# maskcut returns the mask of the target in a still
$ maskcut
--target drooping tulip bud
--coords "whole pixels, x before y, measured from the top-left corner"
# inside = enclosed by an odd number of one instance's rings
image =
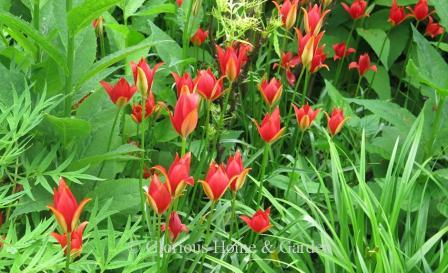
[[[414,17],[417,21],[422,21],[426,19],[429,14],[429,9],[427,0],[419,0],[419,2],[415,5],[413,9],[409,7],[407,8],[409,9],[411,13],[410,16]]]
[[[124,106],[128,103],[135,93],[136,91],[136,87],[134,86],[130,86],[126,79],[124,78],[120,78],[120,80],[114,85],[116,86],[112,86],[108,83],[104,81],[101,81],[100,83],[108,94],[112,102],[119,107],[123,107]]]
[[[393,0],[391,8],[390,7],[389,17],[388,21],[393,25],[396,26],[402,23],[406,18],[405,10],[404,7],[402,7],[398,6],[397,1],[398,0]]]
[[[314,110],[307,104],[306,104],[300,108],[293,104],[293,106],[295,113],[297,122],[301,130],[304,131],[308,129],[309,128],[319,112],[319,109],[315,110]]]
[[[266,79],[263,79],[258,88],[265,102],[270,106],[272,106],[277,103],[277,102],[280,98],[282,93],[282,86],[281,82],[274,77],[268,82]]]
[[[145,119],[152,115],[155,111],[156,105],[153,93],[150,91],[146,100],[145,109]],[[141,123],[142,121],[143,108],[141,104],[137,104],[132,106],[132,113],[131,113],[133,120],[137,123]]]
[[[285,0],[281,6],[275,1],[272,2],[276,5],[276,6],[281,17],[283,24],[287,30],[291,29],[295,24],[297,18],[298,0],[293,0],[292,2],[289,0]]]
[[[323,23],[325,16],[331,11],[329,10],[325,10],[322,14],[322,7],[316,4],[312,7],[311,7],[307,10],[302,7],[302,8],[304,15],[304,21],[305,31],[308,33],[316,35],[319,33]]]
[[[223,93],[223,84],[222,82],[224,78],[217,79],[213,73],[210,68],[206,70],[200,70],[194,80],[197,92],[204,98],[209,101],[213,101],[219,98]]]
[[[226,166],[226,172],[231,182],[230,183],[230,189],[234,192],[238,191],[244,184],[246,179],[246,177],[250,170],[250,168],[244,168],[244,167],[240,151],[237,151],[234,156],[229,156]]]
[[[188,87],[189,90],[193,90],[194,88],[194,84],[190,74],[187,72],[186,72],[181,76],[174,72],[171,73],[175,80],[177,92],[177,96],[179,97],[182,89],[184,85]]]
[[[264,211],[260,208],[251,218],[247,216],[240,216],[240,217],[249,227],[251,229],[255,232],[260,234],[265,232],[271,227],[269,215],[270,215],[270,208],[269,208]]]
[[[194,186],[194,178],[190,175],[191,153],[189,152],[181,157],[177,154],[168,171],[162,166],[158,165],[152,168],[162,173],[165,177],[167,183],[168,183],[172,197],[175,198],[179,197],[182,193],[187,185]]]
[[[430,15],[429,17],[429,21],[426,28],[425,33],[426,36],[430,36],[431,38],[435,38],[435,37],[440,35],[444,33],[445,31],[445,29],[438,23],[433,21],[433,19]]]
[[[163,231],[165,231],[167,227],[168,226],[169,235],[171,242],[175,242],[179,235],[183,232],[188,233],[189,231],[187,227],[182,223],[178,214],[176,211],[172,211],[170,215],[168,222],[168,225],[162,224],[161,229]]]
[[[342,43],[335,44],[333,45],[333,49],[335,53],[333,58],[335,61],[339,59],[343,59],[343,58],[348,56],[351,54],[356,52],[357,51],[353,48],[348,48],[347,50],[345,42],[340,42]]]
[[[70,232],[76,229],[78,222],[80,216],[85,206],[91,199],[87,198],[84,199],[78,204],[75,198],[70,189],[65,182],[63,178],[60,178],[58,188],[53,188],[53,205],[47,206],[53,213],[58,223],[64,232],[65,233]]]
[[[377,72],[377,68],[376,65],[371,65],[371,63],[369,55],[367,53],[363,53],[359,58],[358,62],[353,62],[349,64],[349,69],[357,69],[361,78],[363,76],[370,70]]]
[[[223,165],[219,165],[213,162],[210,165],[205,181],[204,179],[199,181],[202,185],[204,191],[207,196],[210,200],[215,202],[221,198],[224,194],[227,189],[230,185],[230,181],[228,176]]]
[[[159,178],[157,174],[153,174],[150,180],[150,184],[146,193],[147,198],[148,202],[155,212],[159,215],[163,214],[169,207],[171,203],[171,197],[169,185],[166,183],[162,183]]]
[[[343,110],[338,108],[334,108],[330,117],[326,112],[328,129],[331,135],[334,136],[339,133],[342,129],[345,123],[345,122],[349,119],[344,117],[344,115]]]
[[[271,113],[273,114],[267,113],[262,121],[261,125],[259,125],[257,121],[254,121],[260,135],[265,142],[270,144],[271,143],[275,142],[283,133],[285,129],[286,128],[280,128],[281,126],[280,121],[281,123],[280,111],[278,107]]]
[[[82,251],[83,239],[83,232],[88,222],[84,222],[80,224],[76,230],[72,231],[70,237],[71,241],[70,250],[70,255],[75,257],[80,255]],[[51,236],[55,238],[64,250],[64,251],[67,256],[68,249],[66,248],[67,244],[67,235],[66,233],[62,234],[59,234],[55,232],[51,232]]]
[[[357,20],[366,16],[369,16],[366,13],[367,2],[364,0],[356,0],[349,6],[343,2],[341,4],[346,11],[348,12],[352,19]]]
[[[198,29],[191,39],[191,42],[196,46],[200,46],[204,43],[208,36],[208,31],[204,31],[203,29],[199,28]]]
[[[189,90],[187,86],[184,85],[180,95],[174,109],[174,114],[170,112],[170,119],[173,127],[176,131],[181,137],[185,138],[194,131],[197,125],[198,119],[198,110],[200,98],[198,94]]]

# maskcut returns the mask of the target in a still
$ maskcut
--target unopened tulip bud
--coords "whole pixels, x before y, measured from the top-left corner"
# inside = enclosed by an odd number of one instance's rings
[[[144,101],[147,97],[148,91],[148,82],[145,74],[142,68],[138,67],[137,68],[137,72],[138,70],[137,77],[137,88],[138,90],[141,94],[144,99]]]

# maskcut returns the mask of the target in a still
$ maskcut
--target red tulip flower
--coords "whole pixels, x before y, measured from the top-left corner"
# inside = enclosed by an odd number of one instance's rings
[[[210,165],[205,181],[201,180],[199,181],[202,185],[205,193],[210,200],[214,202],[220,199],[224,194],[230,184],[230,180],[223,165],[219,165],[213,162]]]
[[[293,52],[289,52],[283,53],[282,51],[281,55],[281,59],[280,66],[285,69],[286,75],[288,82],[291,86],[293,86],[296,80],[294,73],[292,73],[291,69],[297,66],[300,62],[300,57],[298,56],[293,56]],[[273,67],[274,69],[280,65],[276,63],[275,63]]]
[[[325,10],[322,14],[322,7],[316,4],[311,8],[311,7],[307,10],[302,7],[302,9],[304,13],[304,23],[305,31],[308,33],[316,35],[319,33],[323,23],[325,16],[331,11],[329,10]]]
[[[223,77],[217,80],[213,73],[210,68],[206,70],[200,70],[194,80],[197,92],[203,96],[206,100],[213,101],[219,98],[223,93],[223,82],[222,84]]]
[[[178,7],[181,7],[183,2],[183,0],[176,0],[176,5],[177,3]]]
[[[320,109],[314,110],[307,104],[306,104],[300,108],[293,104],[293,106],[295,113],[297,122],[302,131],[304,131],[308,129],[309,128],[316,117],[320,110],[318,110]]]
[[[176,131],[181,137],[185,138],[194,131],[197,125],[198,119],[198,110],[200,98],[198,94],[189,90],[188,87],[184,86],[179,97],[174,110],[174,114],[170,113],[169,112],[172,125]]]
[[[92,25],[93,27],[97,33],[101,33],[103,30],[103,26],[104,18],[103,16],[99,16],[98,18],[93,20]]]
[[[342,2],[341,4],[343,7],[349,14],[352,18],[352,19],[356,20],[369,15],[366,14],[366,12],[367,2],[363,0],[356,0],[349,6],[345,3]]]
[[[443,27],[438,23],[433,21],[433,19],[430,15],[429,17],[429,21],[425,31],[425,35],[434,38],[439,35],[443,34],[445,31]]]
[[[169,207],[171,203],[171,195],[170,191],[169,184],[161,182],[157,174],[153,174],[151,178],[149,187],[146,193],[148,202],[157,214],[160,215],[164,213]]]
[[[182,89],[184,85],[188,87],[189,90],[193,90],[194,88],[194,84],[190,74],[187,72],[186,72],[181,76],[174,72],[171,73],[175,80],[177,92],[177,96],[179,97]]]
[[[137,81],[138,79],[138,68],[142,69],[145,75],[147,82],[148,90],[151,90],[155,74],[159,68],[163,63],[159,63],[155,65],[153,69],[151,69],[149,65],[147,63],[145,58],[141,58],[141,60],[136,64],[133,62],[131,62],[131,68],[133,73],[134,79],[135,84],[138,85]]]
[[[283,4],[280,6],[277,2],[273,1],[273,2],[276,6],[281,17],[282,21],[284,25],[287,30],[291,29],[295,24],[297,16],[298,2],[300,1],[296,0],[291,1],[289,0],[284,0]]]
[[[315,73],[316,72],[322,68],[326,68],[327,70],[329,69],[327,65],[324,63],[327,57],[324,51],[324,49],[325,45],[321,47],[318,47],[314,52],[312,60],[310,66],[310,71],[311,73]]]
[[[246,177],[250,170],[250,168],[244,168],[244,167],[240,151],[237,151],[234,156],[229,156],[226,166],[226,171],[227,175],[230,179],[231,183],[230,184],[230,189],[234,192],[238,191],[244,184],[246,179]]]
[[[200,46],[204,43],[208,36],[208,31],[204,31],[203,29],[199,28],[198,29],[191,39],[191,42],[196,46]]]
[[[417,21],[421,21],[425,20],[428,15],[430,14],[427,0],[419,0],[419,2],[415,5],[413,9],[409,7],[407,8],[409,9],[411,13],[410,16],[415,18]]]
[[[261,83],[258,88],[265,102],[270,106],[274,105],[280,98],[282,93],[282,86],[281,82],[274,77],[268,82],[266,79],[263,79]]]
[[[101,81],[100,83],[106,91],[108,94],[112,102],[119,107],[122,107],[128,103],[135,93],[136,91],[136,87],[134,86],[130,86],[126,79],[125,78],[121,78],[115,85],[116,86],[112,86],[108,83],[104,81]]]
[[[234,44],[234,45],[226,48],[225,50],[218,45],[216,46],[218,59],[222,75],[225,75],[231,82],[235,81],[238,77],[241,71],[241,69],[248,60],[248,54],[251,49],[251,46],[244,44]]]
[[[78,204],[76,199],[72,193],[70,189],[66,184],[63,178],[60,178],[58,188],[53,188],[53,197],[54,201],[52,207],[51,205],[47,206],[53,213],[58,223],[64,232],[65,233],[70,232],[76,229],[80,215],[85,206],[91,199],[87,198],[84,199]]]
[[[388,21],[393,25],[396,26],[402,23],[406,18],[405,10],[404,7],[402,7],[398,6],[397,1],[398,0],[393,0],[392,5],[390,9],[389,17]]]
[[[305,66],[310,66],[314,56],[314,54],[319,45],[324,33],[322,32],[317,35],[312,35],[308,33],[304,35],[302,34],[300,30],[296,28],[296,32],[298,41],[298,57],[301,63]]]
[[[361,78],[363,76],[370,70],[377,72],[377,68],[376,65],[371,65],[371,63],[369,55],[366,53],[364,53],[364,54],[360,56],[358,62],[353,62],[349,64],[349,69],[357,69]]]
[[[270,144],[276,141],[283,133],[285,129],[286,128],[280,128],[281,124],[279,123],[281,122],[280,111],[278,107],[271,113],[273,114],[267,113],[262,121],[261,125],[258,124],[258,122],[254,121],[260,135],[265,142]]]
[[[181,232],[183,232],[188,233],[189,231],[187,227],[183,224],[182,223],[178,214],[175,210],[170,215],[168,222],[168,227],[169,235],[171,242],[173,242],[177,239]],[[166,224],[162,224],[161,228],[162,232],[166,230]]]
[[[145,119],[154,113],[156,106],[154,96],[152,92],[150,90],[145,106]],[[142,116],[143,108],[141,104],[137,104],[132,106],[132,118],[133,118],[135,122],[140,123],[142,122]]]
[[[326,113],[325,113],[327,117],[327,123],[329,131],[332,136],[334,136],[340,132],[348,118],[345,118],[344,115],[343,110],[338,108],[334,108],[330,116]]]
[[[191,154],[190,152],[181,157],[177,154],[168,171],[162,166],[158,165],[152,168],[159,171],[165,176],[167,184],[168,183],[171,194],[174,198],[176,198],[181,195],[186,186],[187,185],[194,186],[194,178],[190,174]]]
[[[81,254],[83,242],[83,232],[85,227],[88,223],[89,222],[84,222],[79,225],[77,229],[72,232],[71,233],[70,240],[71,238],[70,253],[72,255],[77,256]],[[67,237],[66,233],[62,234],[62,235],[52,231],[51,236],[52,236],[56,239],[64,250],[65,254],[67,254],[68,250],[66,247],[67,245]]]
[[[339,59],[341,59],[350,55],[351,54],[356,52],[357,51],[353,48],[346,48],[346,44],[343,42],[336,44],[333,45],[333,49],[335,53],[334,57],[333,58],[335,61]]]
[[[269,208],[264,211],[260,208],[251,218],[247,216],[240,216],[240,217],[249,227],[251,229],[255,232],[260,234],[265,232],[271,227],[269,215],[270,215],[270,208]]]

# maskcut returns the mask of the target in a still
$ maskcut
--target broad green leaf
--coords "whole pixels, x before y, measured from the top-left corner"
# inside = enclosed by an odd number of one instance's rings
[[[49,42],[47,38],[34,29],[30,24],[11,14],[0,10],[0,22],[5,25],[12,29],[19,31],[23,33],[27,36],[35,41],[40,47],[43,50],[67,73],[68,69],[65,59],[65,55],[61,51],[57,49]]]
[[[374,80],[371,86],[372,89],[377,93],[378,97],[382,100],[390,99],[391,95],[391,91],[390,80],[389,75],[386,69],[382,66],[378,66],[378,71],[376,72],[369,71],[366,75],[366,78],[369,83],[373,80]]]
[[[124,13],[126,18],[127,18],[135,14],[136,11],[144,4],[145,0],[126,0],[125,2]]]
[[[68,17],[68,22],[69,32],[74,35],[87,25],[91,24],[92,21],[98,17],[104,12],[115,5],[121,2],[123,0],[95,0],[93,1],[86,1],[82,4],[74,8],[69,12]]]
[[[86,28],[77,35],[75,41],[75,56],[73,70],[73,78],[75,83],[80,77],[84,75],[85,71],[91,67],[94,62],[96,58],[97,48],[97,41],[94,29],[92,28]]]
[[[111,207],[115,210],[120,211],[120,213],[125,213],[135,211],[139,209],[140,199],[140,191],[144,189],[139,189],[139,179],[127,178],[125,179],[112,180],[102,181],[98,181],[97,186],[90,196],[95,197],[101,205],[104,203],[111,199],[112,199]]]
[[[152,6],[147,9],[141,11],[133,15],[136,16],[146,16],[155,15],[163,13],[175,13],[176,11],[176,6],[173,4],[165,3],[167,4],[161,4],[154,6]]]
[[[406,6],[414,4],[418,2],[418,0],[399,0],[398,2],[400,6]],[[375,2],[377,5],[388,6],[388,7],[392,6],[392,0],[376,0]],[[434,0],[436,1],[438,0]]]
[[[358,34],[366,40],[379,58],[385,67],[388,68],[388,59],[390,48],[390,42],[385,31],[380,29],[364,29],[358,28],[357,30]]]
[[[163,43],[158,42],[155,46],[157,52],[159,56],[168,66],[172,66],[176,64],[180,61],[182,61],[182,50],[180,46],[172,38],[153,23],[149,22],[151,30],[151,34],[150,38],[152,42],[162,41],[163,39]]]
[[[62,143],[67,144],[71,141],[77,139],[83,138],[89,135],[91,128],[90,122],[81,119],[71,118],[61,118],[48,114],[47,113],[46,119],[52,126],[57,136],[61,139]]]
[[[433,4],[439,18],[440,18],[440,23],[446,28],[444,29],[448,29],[448,1],[438,0],[433,0],[432,3]]]

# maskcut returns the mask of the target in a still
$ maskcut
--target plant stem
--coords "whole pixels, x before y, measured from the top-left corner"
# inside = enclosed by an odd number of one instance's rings
[[[116,112],[108,139],[106,152],[110,152],[113,137],[113,133],[115,132],[115,130],[119,116],[121,112],[121,108],[117,108]],[[98,177],[101,177],[101,175],[105,165],[105,161],[103,161],[100,168],[98,173]],[[96,182],[94,186],[95,188],[96,184]]]
[[[291,176],[289,180],[288,187],[286,193],[285,198],[288,198],[290,190],[292,186],[293,178],[294,177],[297,165],[297,163],[299,156],[299,151],[301,150],[301,146],[303,138],[305,131],[302,130],[298,146],[294,145],[294,146],[296,149],[296,155],[292,172]]]
[[[184,156],[185,152],[186,152],[187,138],[185,137],[181,137],[181,157]]]
[[[71,232],[67,232],[66,238],[67,240],[67,245],[66,252],[67,250],[66,257],[66,262],[65,269],[65,273],[69,273],[70,272],[70,268],[71,250]]]
[[[219,138],[221,134],[221,130],[223,129],[224,118],[227,108],[229,101],[230,94],[232,91],[232,83],[231,81],[228,91],[225,93],[224,97],[224,101],[223,106],[221,110],[218,122],[217,130],[216,131],[216,135],[214,138],[212,150],[217,151],[217,147],[216,147],[219,142]]]
[[[35,29],[39,32],[40,32],[40,0],[34,0],[33,13],[33,25]],[[40,58],[40,48],[38,44],[36,44],[37,51],[36,54],[36,61],[39,62]]]
[[[65,90],[64,88],[65,94],[64,106],[65,110],[65,116],[70,116],[71,110],[73,82],[73,68],[75,52],[74,43],[74,34],[68,31],[67,44],[67,66],[68,70],[66,79]],[[73,5],[72,0],[66,0],[66,11],[67,13],[71,10]]]
[[[262,164],[261,166],[259,178],[258,198],[257,199],[257,208],[259,208],[262,200],[262,196],[264,177],[268,161],[269,152],[270,144],[266,143],[265,144],[263,154]]]
[[[157,266],[157,272],[160,272],[160,268],[161,254],[161,215],[158,215],[158,224],[156,228],[157,230]],[[167,229],[169,228],[167,227],[166,227]]]
[[[356,26],[356,22],[358,22],[355,20],[352,25],[352,27],[346,40],[345,45],[346,45],[344,53],[339,63],[337,68],[336,73],[334,80],[334,85],[337,87],[339,79],[342,69],[345,59],[347,51],[348,50],[350,41],[351,41],[352,35]]]
[[[362,79],[362,76],[359,76],[358,82],[357,85],[354,96],[355,98],[359,95],[358,94],[360,87]]]
[[[295,101],[296,95],[297,95],[300,84],[300,80],[301,81],[305,71],[306,70],[304,66],[303,66],[300,73],[299,77],[294,88],[293,95],[291,101],[291,105],[290,105],[287,117],[287,125],[289,125],[289,116],[291,115],[293,107],[292,105]]]
[[[105,43],[104,34],[104,30],[102,27],[99,31],[99,35],[100,49],[101,56],[103,59],[106,55]]]
[[[438,130],[439,132],[440,123],[444,105],[445,103],[446,96],[441,96],[441,97],[437,105],[437,109],[435,118],[434,123],[432,128],[431,139],[431,154],[434,147],[436,140]]]
[[[233,235],[233,231],[234,226],[237,233],[237,238],[240,238],[239,233],[237,221],[235,204],[236,200],[236,192],[232,192],[231,206],[232,212],[232,217],[234,222],[231,225],[229,236],[229,242],[231,242]]]
[[[306,96],[308,91],[310,78],[311,77],[311,73],[307,70],[306,69],[306,74],[305,78],[304,87],[302,93],[302,105],[304,105],[306,100]]]
[[[383,41],[380,51],[378,59],[379,59],[379,63],[381,61],[381,57],[383,53],[386,43],[387,42],[390,31],[390,29],[386,32],[386,36],[384,40]],[[370,80],[367,88],[366,91],[367,92],[369,91],[376,77],[377,73],[373,73],[372,79]]]
[[[190,0],[187,14],[185,23],[184,25],[184,29],[182,38],[183,42],[183,58],[186,59],[188,54],[189,43],[190,33],[190,20],[193,4],[195,0]]]
[[[207,248],[210,242],[209,242],[211,238],[210,238],[213,233],[209,232],[211,231],[211,224],[214,214],[215,211],[214,210],[216,203],[215,201],[212,201],[212,204],[210,208],[211,211],[210,211],[207,223],[207,227],[205,236],[204,247]],[[200,269],[198,272],[202,272],[204,261],[205,263],[205,254],[203,251],[202,255]]]

